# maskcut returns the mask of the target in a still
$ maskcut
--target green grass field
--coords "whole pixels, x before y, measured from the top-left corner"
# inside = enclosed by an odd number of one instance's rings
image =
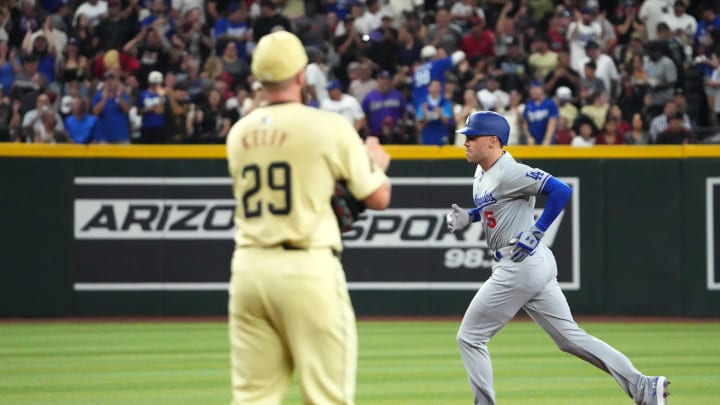
[[[0,323],[0,404],[73,404],[230,404],[227,326],[222,322],[110,323],[52,323]],[[363,322],[358,323],[360,353],[356,399],[358,404],[471,404],[472,399],[455,342],[458,321],[418,322]],[[594,404],[632,404],[611,377],[582,361],[559,351],[534,323],[516,320],[503,329],[489,345],[495,368],[495,385],[500,405],[525,404],[571,405]],[[720,323],[620,323],[580,322],[585,329],[628,355],[637,367],[647,374],[663,373],[672,379],[670,404],[711,405],[720,403]],[[301,403],[300,389],[296,379],[289,390],[286,404]]]

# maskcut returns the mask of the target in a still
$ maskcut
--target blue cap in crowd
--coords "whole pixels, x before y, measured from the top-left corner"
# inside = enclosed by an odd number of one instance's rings
[[[326,87],[327,90],[340,89],[342,88],[342,86],[340,81],[336,79],[329,82]]]

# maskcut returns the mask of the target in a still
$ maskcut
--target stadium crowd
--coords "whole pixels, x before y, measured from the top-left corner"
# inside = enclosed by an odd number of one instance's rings
[[[560,0],[250,0],[232,1],[210,0],[0,0],[0,141],[62,143],[223,143],[232,123],[263,103],[263,88],[249,70],[254,46],[261,37],[275,30],[289,30],[300,36],[311,60],[306,69],[307,103],[345,116],[363,137],[376,135],[384,144],[462,144],[464,139],[453,131],[474,110],[493,110],[504,114],[511,124],[510,144],[675,144],[709,142],[720,120],[720,19],[717,1],[659,0],[634,1]]]

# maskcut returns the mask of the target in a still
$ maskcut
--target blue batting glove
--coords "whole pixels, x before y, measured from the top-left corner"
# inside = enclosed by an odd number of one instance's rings
[[[519,233],[517,238],[511,240],[510,243],[513,247],[511,251],[511,260],[515,262],[521,262],[529,255],[533,254],[544,234],[541,230],[534,226],[531,230]]]

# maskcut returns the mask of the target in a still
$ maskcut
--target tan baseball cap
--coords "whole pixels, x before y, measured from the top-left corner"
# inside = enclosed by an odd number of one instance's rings
[[[253,75],[262,82],[278,82],[292,77],[305,67],[308,61],[308,57],[302,44],[298,37],[291,33],[286,31],[277,31],[262,37],[256,47],[253,56],[251,68]]]

